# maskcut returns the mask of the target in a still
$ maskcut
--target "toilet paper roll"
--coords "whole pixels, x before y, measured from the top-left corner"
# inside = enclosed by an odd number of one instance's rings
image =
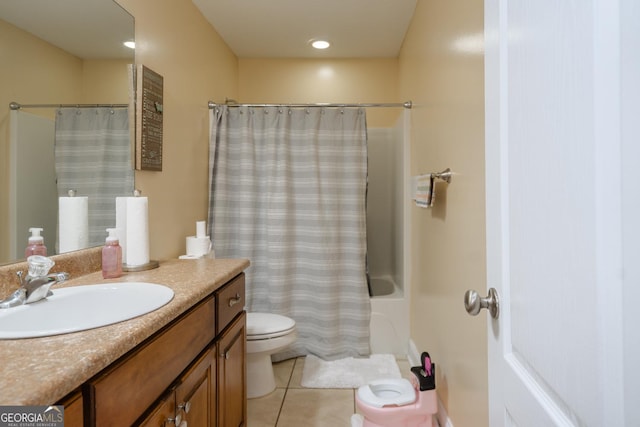
[[[116,197],[116,234],[119,240],[119,245],[121,246],[122,256],[122,261],[126,264],[127,245],[126,238],[126,201],[127,197]]]
[[[122,197],[116,199],[116,227],[121,246],[123,247],[123,262],[128,266],[137,266],[144,265],[149,263],[149,245],[148,222],[148,199],[145,197]]]
[[[206,234],[206,221],[197,221],[196,224],[196,237],[201,238],[207,237]]]
[[[88,245],[89,235],[88,228],[88,197],[59,197],[58,234],[58,253],[64,253],[86,248]]]
[[[186,252],[188,256],[203,256],[209,253],[211,249],[211,241],[208,236],[203,237],[191,236],[186,237]]]

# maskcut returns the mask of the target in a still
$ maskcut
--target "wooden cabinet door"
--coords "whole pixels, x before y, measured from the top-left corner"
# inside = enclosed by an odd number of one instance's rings
[[[151,410],[148,416],[144,419],[137,425],[141,427],[167,427],[176,425],[175,418],[176,401],[174,389],[173,389],[163,396],[163,397]]]
[[[78,391],[60,401],[57,405],[63,405],[64,409],[64,425],[68,427],[81,427],[84,425],[83,414],[83,400],[82,395],[80,391]]]
[[[246,370],[245,365],[246,343],[246,314],[242,313],[223,334],[220,339],[218,345],[218,427],[240,427],[246,425]]]
[[[199,359],[180,379],[180,383],[176,389],[177,413],[186,421],[188,426],[205,427],[215,427],[216,417],[216,389],[215,351],[211,347]]]

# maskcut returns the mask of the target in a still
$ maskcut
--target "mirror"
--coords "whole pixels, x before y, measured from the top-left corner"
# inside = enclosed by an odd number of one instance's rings
[[[124,41],[134,41],[134,18],[113,0],[16,0],[0,2],[0,49],[3,66],[0,70],[0,149],[3,153],[0,181],[0,264],[22,259],[29,234],[28,227],[44,227],[43,233],[49,256],[57,253],[57,222],[58,204],[54,160],[53,131],[56,106],[63,104],[121,104],[128,105],[133,96],[133,86],[128,64],[134,64],[134,50],[125,46]],[[40,135],[37,139],[45,141],[49,144],[25,153],[15,148],[21,139],[28,138],[23,130]],[[32,194],[25,203],[15,203],[17,192],[23,195]],[[28,220],[29,226],[17,225],[19,219],[25,219],[37,214],[40,219]],[[17,111],[10,111],[9,103],[15,101],[25,107]],[[53,173],[53,180],[40,177],[40,173]],[[133,129],[134,113],[130,111],[128,122]],[[17,184],[16,170],[26,177]],[[44,104],[50,107],[27,107]],[[115,208],[112,222],[115,227]]]

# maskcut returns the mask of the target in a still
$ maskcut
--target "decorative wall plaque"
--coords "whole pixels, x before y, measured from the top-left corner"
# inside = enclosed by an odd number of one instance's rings
[[[138,70],[137,83],[137,99],[136,130],[136,170],[162,171],[163,119],[163,77],[145,66],[141,65]]]

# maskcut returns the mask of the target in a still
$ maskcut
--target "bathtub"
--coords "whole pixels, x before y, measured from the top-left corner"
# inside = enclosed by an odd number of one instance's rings
[[[392,354],[398,357],[406,357],[408,348],[409,334],[409,317],[408,302],[401,287],[396,284],[391,277],[371,277],[370,282],[372,294],[371,299],[370,339],[371,353],[377,353]]]

